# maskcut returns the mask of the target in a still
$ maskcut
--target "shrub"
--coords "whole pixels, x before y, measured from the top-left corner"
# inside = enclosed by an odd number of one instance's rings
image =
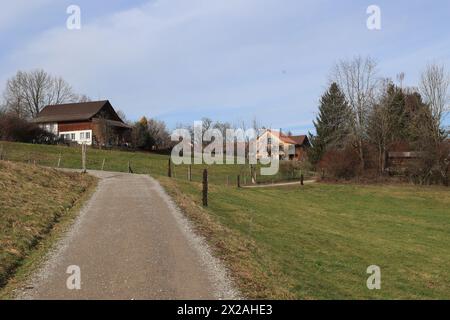
[[[422,185],[429,184],[442,184],[449,187],[450,177],[450,142],[444,141],[439,144],[437,148],[424,148],[419,157],[413,161],[409,162],[406,169],[406,176],[408,176],[411,182]]]
[[[36,143],[52,143],[55,139],[54,135],[42,129],[38,126],[27,121],[12,114],[4,113],[0,113],[0,140],[21,142]]]
[[[322,175],[328,177],[336,179],[350,179],[359,174],[358,170],[360,162],[358,154],[354,148],[348,147],[347,148],[338,150],[334,149],[327,151],[322,158],[318,165],[318,168]]]

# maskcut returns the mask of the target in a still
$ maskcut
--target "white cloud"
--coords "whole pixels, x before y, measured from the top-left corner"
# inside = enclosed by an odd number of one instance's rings
[[[16,50],[0,63],[3,77],[10,75],[18,69],[42,68],[66,78],[79,92],[86,93],[93,98],[107,98],[133,118],[146,114],[152,116],[190,112],[200,114],[206,110],[218,112],[234,119],[243,116],[250,118],[255,114],[262,122],[276,126],[301,126],[313,118],[319,96],[325,88],[328,72],[335,60],[359,54],[371,54],[378,58],[384,54],[383,66],[396,69],[395,59],[400,61],[406,55],[396,50],[395,43],[408,29],[400,30],[385,22],[380,33],[369,33],[365,25],[366,15],[364,6],[344,7],[328,1],[268,0],[167,0],[153,1],[131,9],[101,16],[101,12],[88,12],[81,3],[82,30],[66,30],[63,18],[60,25],[37,36],[31,41]],[[401,71],[408,72],[408,66],[417,64],[411,55]],[[38,0],[43,4],[51,0]],[[89,15],[89,20],[82,18]]]
[[[38,9],[42,8],[49,5],[56,0],[35,0],[31,1],[27,0],[15,0],[13,1],[2,1],[0,8],[0,32],[3,32],[19,24],[19,23],[23,23],[27,20],[31,20]]]
[[[284,98],[303,85],[293,76],[283,74],[283,69],[294,70],[292,64],[296,58],[292,51],[300,49],[303,45],[294,41],[285,42],[291,35],[282,33],[280,23],[289,15],[298,19],[303,15],[308,15],[307,11],[294,13],[280,6],[278,1],[236,0],[221,1],[183,0],[168,1],[151,2],[146,5],[104,17],[82,26],[80,31],[70,31],[61,26],[46,32],[10,57],[8,64],[25,69],[41,67],[53,73],[62,75],[80,91],[85,92],[95,98],[110,98],[133,116],[141,114],[159,115],[185,108],[200,109],[207,107],[224,108],[246,107],[255,109],[268,103],[278,106],[277,96]],[[312,2],[305,8],[315,8]]]

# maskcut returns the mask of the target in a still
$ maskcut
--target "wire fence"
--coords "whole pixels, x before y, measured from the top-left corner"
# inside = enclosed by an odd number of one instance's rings
[[[251,166],[247,164],[217,165],[178,165],[170,164],[170,174],[173,179],[191,181],[195,183],[201,183],[203,178],[203,170],[208,168],[208,183],[233,187],[237,186],[237,177],[240,176],[240,182],[242,186],[254,184],[265,184],[294,181],[299,181],[302,175],[306,179],[312,176],[312,172],[295,167],[288,162],[280,164],[280,169],[276,175],[266,176],[260,174],[260,165]],[[147,174],[157,176],[169,176],[169,156],[165,155],[152,154],[144,152],[133,152],[109,150],[101,150],[88,147],[86,153],[86,170],[99,170],[119,172],[131,172],[139,174]],[[23,162],[35,165],[58,168],[83,169],[81,146],[54,146],[0,142],[0,159],[18,162]]]

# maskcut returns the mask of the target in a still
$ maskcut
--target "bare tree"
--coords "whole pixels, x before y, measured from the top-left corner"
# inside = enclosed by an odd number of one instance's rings
[[[76,102],[82,103],[84,102],[88,102],[92,101],[90,97],[84,94],[82,94],[77,96],[76,97]]]
[[[378,81],[376,75],[376,62],[369,57],[363,58],[360,56],[348,61],[341,61],[335,66],[334,75],[334,79],[344,93],[352,111],[352,116],[350,120],[350,126],[355,146],[358,151],[361,169],[365,168],[364,141],[366,137],[366,133],[368,118],[370,111],[374,104],[377,85]]]
[[[126,117],[126,116],[125,112],[119,109],[117,110],[116,111],[116,112],[120,119],[125,123],[129,122],[128,121]]]
[[[39,69],[28,72],[18,71],[16,75],[7,81],[6,88],[4,93],[7,109],[13,112],[20,117],[35,117],[42,109],[46,105],[76,101],[77,97],[73,92],[72,88],[65,80],[60,77],[54,77],[43,70]]]
[[[394,138],[393,133],[393,126],[392,115],[390,112],[389,106],[392,102],[392,95],[389,94],[388,87],[393,84],[388,79],[382,80],[382,93],[377,104],[372,108],[368,121],[368,140],[377,148],[378,154],[378,167],[381,174],[384,172],[386,165],[385,161],[388,149]]]
[[[48,94],[48,102],[52,104],[59,104],[71,101],[77,101],[78,96],[74,94],[72,88],[62,77],[56,77],[51,80],[51,87]]]
[[[433,139],[437,142],[441,140],[442,136],[442,131],[441,131],[444,118],[448,110],[449,100],[450,74],[446,73],[444,65],[430,64],[422,74],[420,86],[420,91],[425,101],[429,106],[431,112],[432,122],[432,127]]]
[[[28,112],[24,106],[24,99],[22,94],[18,75],[16,77],[7,81],[6,85],[6,89],[3,95],[5,101],[4,105],[4,109],[7,110],[15,115],[20,118],[23,118],[27,116]]]
[[[433,158],[434,162],[434,166],[439,173],[444,184],[448,185],[449,175],[449,155],[444,141],[446,134],[443,128],[443,121],[448,112],[449,100],[450,74],[446,72],[444,65],[429,64],[421,76],[420,91],[429,108],[429,119],[422,124],[422,130],[426,132],[427,145],[429,149],[427,154]]]
[[[159,150],[163,150],[169,148],[171,144],[171,139],[165,123],[161,121],[154,119],[149,119],[148,122],[148,131],[151,138],[154,144],[155,149]]]
[[[114,137],[113,127],[111,126],[109,116],[106,112],[100,112],[96,118],[97,134],[97,135],[93,137],[94,141],[99,145],[100,149],[102,149],[102,147],[108,147],[115,143],[115,141],[113,141]]]

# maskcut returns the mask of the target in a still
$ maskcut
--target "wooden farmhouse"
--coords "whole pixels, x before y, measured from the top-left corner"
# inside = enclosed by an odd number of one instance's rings
[[[131,127],[120,118],[108,100],[99,101],[53,105],[49,105],[43,108],[33,122],[39,124],[40,127],[53,134],[67,141],[82,144],[104,146],[117,146],[124,145],[130,142],[131,138]]]

